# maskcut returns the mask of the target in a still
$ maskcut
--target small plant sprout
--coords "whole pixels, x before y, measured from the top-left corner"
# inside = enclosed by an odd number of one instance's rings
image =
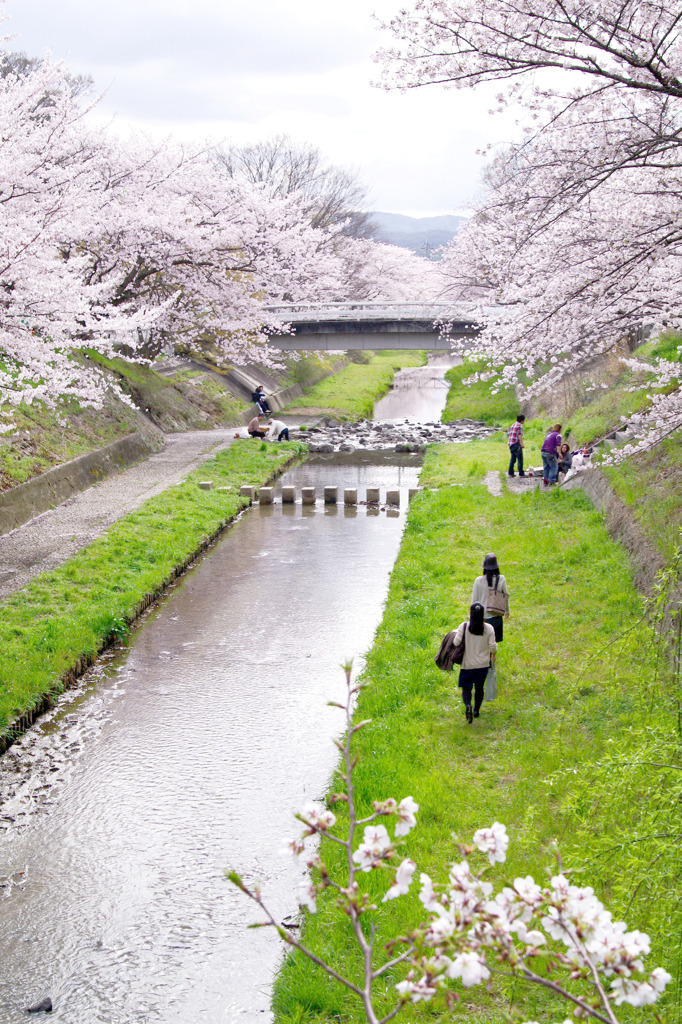
[[[327,888],[335,891],[338,910],[349,918],[358,948],[361,982],[345,977],[293,935],[267,908],[257,887],[246,884],[234,871],[227,876],[264,912],[263,926],[273,927],[283,939],[360,999],[369,1024],[385,1024],[410,1003],[427,1002],[439,997],[456,998],[451,986],[458,980],[466,989],[487,982],[494,973],[544,987],[571,1004],[576,1016],[618,1024],[615,1008],[624,1003],[639,1007],[656,1002],[672,977],[660,967],[647,974],[642,960],[649,952],[649,936],[613,919],[590,887],[575,887],[561,864],[545,886],[528,876],[517,878],[497,890],[485,877],[494,865],[505,863],[510,836],[499,821],[476,831],[470,844],[457,843],[459,858],[447,867],[444,881],[436,884],[428,874],[419,873],[422,916],[408,935],[397,936],[383,949],[377,948],[375,915],[388,912],[382,905],[409,893],[418,866],[399,852],[416,821],[419,806],[411,796],[374,801],[372,813],[362,818],[355,803],[353,737],[369,722],[352,723],[355,696],[366,683],[352,679],[351,664],[344,667],[347,692],[345,704],[335,704],[345,713],[346,729],[337,744],[342,754],[341,778],[346,791],[334,794],[329,801],[347,804],[347,826],[339,830],[335,813],[320,803],[308,803],[297,816],[304,833],[286,844],[286,852],[304,860],[311,874],[298,888],[299,903],[311,913],[317,912],[317,899]],[[405,977],[395,985],[395,1000],[388,1013],[378,1013],[377,981],[403,964]],[[363,877],[376,870],[388,871],[390,881],[379,907],[361,886]],[[324,862],[325,844],[335,843],[345,848],[344,878],[332,878]],[[473,862],[482,855],[488,860],[478,870]],[[319,843],[314,851],[306,845],[313,836]],[[380,986],[383,1006],[386,986]]]

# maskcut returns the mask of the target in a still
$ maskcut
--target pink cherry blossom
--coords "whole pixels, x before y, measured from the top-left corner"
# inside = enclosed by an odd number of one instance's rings
[[[397,814],[400,820],[395,829],[395,837],[407,835],[412,828],[416,825],[416,814],[419,810],[419,806],[411,796],[402,799],[398,805]]]
[[[486,853],[491,864],[498,862],[503,863],[506,859],[506,854],[509,844],[509,838],[505,826],[496,821],[491,827],[477,830],[474,834],[473,841],[475,846],[482,852]]]
[[[367,872],[384,860],[386,852],[391,849],[391,840],[384,825],[365,826],[363,841],[354,853],[352,858],[362,871]]]
[[[395,882],[389,889],[383,898],[382,903],[408,893],[416,866],[415,862],[410,859],[404,859],[399,866],[396,872]]]

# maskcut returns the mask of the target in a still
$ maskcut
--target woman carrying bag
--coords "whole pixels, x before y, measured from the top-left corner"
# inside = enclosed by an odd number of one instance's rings
[[[483,574],[475,580],[472,593],[472,603],[481,603],[485,610],[485,621],[493,627],[495,634],[495,638],[498,643],[503,641],[503,618],[509,618],[510,614],[509,596],[505,576],[501,574],[495,554],[490,553],[485,556],[483,564]]]
[[[484,621],[484,609],[481,603],[472,603],[468,622],[462,622],[456,631],[453,640],[454,645],[464,642],[464,650],[458,684],[461,689],[467,723],[471,724],[474,717],[479,717],[480,708],[484,698],[484,687],[489,668],[494,663],[497,646],[493,627]],[[474,706],[472,712],[472,690],[474,695]]]

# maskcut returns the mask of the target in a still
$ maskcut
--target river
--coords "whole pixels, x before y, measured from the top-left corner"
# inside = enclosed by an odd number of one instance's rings
[[[323,797],[337,758],[331,739],[341,728],[340,714],[325,703],[344,695],[340,662],[353,656],[358,666],[379,622],[404,523],[408,488],[418,481],[419,465],[415,455],[359,454],[315,456],[286,474],[281,483],[352,486],[400,487],[400,511],[336,506],[253,506],[144,619],[125,646],[110,652],[0,760],[0,962],[0,1024],[23,1022],[25,1007],[49,995],[55,1007],[51,1019],[66,1024],[112,1024],[268,1021],[271,980],[281,956],[279,939],[268,931],[245,929],[254,916],[251,904],[224,879],[224,868],[233,867],[250,880],[259,879],[269,902],[281,917],[297,913],[294,892],[300,871],[277,852],[296,829],[292,815],[308,799]],[[425,385],[432,393],[428,417],[438,419],[446,391]],[[420,415],[406,390],[404,406],[382,417]]]

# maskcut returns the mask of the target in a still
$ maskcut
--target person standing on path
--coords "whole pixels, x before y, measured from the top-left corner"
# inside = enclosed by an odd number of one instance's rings
[[[547,434],[544,440],[541,450],[541,454],[543,462],[543,482],[547,487],[557,482],[558,468],[558,455],[561,449],[562,439],[560,433],[561,427],[561,423],[556,423]]]
[[[508,471],[508,477],[514,477],[514,471],[515,463],[518,463],[518,472],[520,477],[526,476],[523,466],[523,425],[525,421],[525,415],[521,413],[516,416],[516,421],[510,428],[508,432],[508,444],[510,452],[510,459]]]
[[[458,682],[462,692],[466,720],[470,725],[475,717],[479,717],[481,705],[483,701],[485,681],[490,666],[494,663],[497,646],[493,627],[484,621],[484,606],[479,603],[471,603],[469,622],[463,621],[458,628],[453,641],[456,646],[464,640],[464,654]],[[474,706],[472,712],[472,689],[474,696]]]
[[[508,619],[510,615],[509,595],[505,576],[500,573],[499,565],[495,553],[490,553],[485,556],[483,563],[483,574],[475,579],[472,594],[471,603],[480,603],[484,608],[486,622],[493,627],[496,642],[503,642],[503,617]]]

